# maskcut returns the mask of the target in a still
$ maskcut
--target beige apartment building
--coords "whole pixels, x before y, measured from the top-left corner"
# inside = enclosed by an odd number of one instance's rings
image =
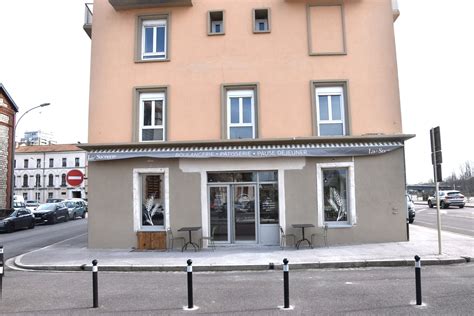
[[[197,225],[201,229],[192,233],[193,240],[212,235],[217,245],[224,246],[237,244],[279,245],[281,231],[301,237],[301,230],[293,224],[313,224],[305,232],[307,237],[326,228],[328,245],[399,241],[406,241],[406,218],[404,142],[413,136],[402,134],[402,128],[393,24],[398,14],[395,2],[387,0],[116,0],[96,0],[84,27],[92,41],[89,129],[89,143],[78,146],[88,151],[89,167],[89,248],[121,248],[142,247],[148,237],[157,248],[165,248],[169,229],[176,236],[182,234],[178,228]]]

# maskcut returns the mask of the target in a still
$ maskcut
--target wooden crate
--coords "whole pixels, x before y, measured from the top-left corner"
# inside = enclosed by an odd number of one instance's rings
[[[138,249],[143,250],[165,250],[166,248],[166,232],[137,232]]]

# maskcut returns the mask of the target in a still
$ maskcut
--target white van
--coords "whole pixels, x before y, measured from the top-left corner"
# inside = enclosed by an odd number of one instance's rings
[[[25,201],[23,197],[19,195],[14,195],[13,198],[14,202],[25,203]]]

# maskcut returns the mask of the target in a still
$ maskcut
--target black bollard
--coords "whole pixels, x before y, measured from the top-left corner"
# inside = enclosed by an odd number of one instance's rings
[[[192,274],[192,261],[193,260],[189,259],[187,261],[187,277],[188,297],[188,309],[192,309],[194,308],[193,303],[193,293]]]
[[[422,305],[422,301],[421,282],[421,265],[420,258],[417,254],[414,258],[415,258],[415,268],[416,288],[416,305]]]
[[[289,297],[289,269],[288,262],[287,258],[284,258],[283,261],[283,268],[284,288],[284,308],[286,309],[290,308]]]
[[[97,308],[99,307],[98,300],[98,265],[97,267],[98,261],[94,259],[92,262],[92,271],[93,291],[93,308]]]
[[[4,268],[4,254],[3,245],[0,245],[0,299],[2,299],[2,288],[3,284]]]

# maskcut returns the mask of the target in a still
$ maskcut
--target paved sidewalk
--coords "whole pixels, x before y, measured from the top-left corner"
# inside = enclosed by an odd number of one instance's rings
[[[378,266],[400,266],[413,265],[415,255],[419,255],[422,259],[422,264],[444,264],[469,262],[474,255],[474,237],[448,232],[442,232],[443,255],[438,255],[437,230],[414,225],[410,225],[411,242],[399,242],[344,246],[321,247],[312,249],[305,248],[298,250],[292,247],[282,250],[278,247],[251,246],[219,247],[214,251],[207,249],[198,252],[190,251],[182,252],[178,250],[168,251],[144,251],[87,249],[87,235],[76,237],[80,240],[68,240],[16,257],[14,261],[16,267],[35,270],[58,270],[67,271],[90,270],[92,259],[97,259],[101,270],[118,271],[183,271],[187,260],[192,258],[194,271],[263,270],[267,270],[272,263],[276,269],[281,269],[282,258],[288,258],[291,268],[340,268]]]

